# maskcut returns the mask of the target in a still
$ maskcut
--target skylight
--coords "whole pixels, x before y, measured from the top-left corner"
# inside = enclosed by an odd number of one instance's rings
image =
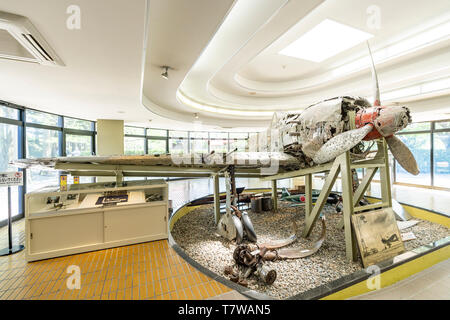
[[[282,50],[278,53],[280,54],[310,61],[317,62],[321,62],[344,51],[353,47],[373,37],[372,34],[342,24],[329,19],[326,19]]]

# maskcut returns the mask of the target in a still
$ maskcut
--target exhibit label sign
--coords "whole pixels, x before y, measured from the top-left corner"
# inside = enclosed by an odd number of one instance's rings
[[[19,172],[0,172],[0,186],[22,186],[23,184],[23,172],[17,171]]]

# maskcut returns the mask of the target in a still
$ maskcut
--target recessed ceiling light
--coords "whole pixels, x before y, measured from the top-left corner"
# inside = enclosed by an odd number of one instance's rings
[[[306,60],[316,62],[321,62],[373,37],[373,35],[371,34],[337,22],[329,19],[326,19],[282,50],[278,53],[280,54]]]

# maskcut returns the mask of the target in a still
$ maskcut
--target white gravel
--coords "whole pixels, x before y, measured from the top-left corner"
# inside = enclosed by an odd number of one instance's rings
[[[267,262],[267,265],[276,270],[278,279],[271,285],[265,285],[252,276],[248,282],[250,288],[275,298],[284,299],[340,278],[364,268],[360,262],[350,262],[346,261],[344,231],[336,227],[342,216],[329,206],[325,206],[323,210],[326,218],[326,238],[320,250],[312,256],[302,259]],[[225,266],[234,265],[232,256],[236,244],[217,235],[214,222],[212,205],[205,205],[195,209],[177,221],[172,229],[172,236],[177,243],[191,258],[212,271],[226,278],[224,271]],[[303,247],[311,245],[320,235],[321,223],[317,222],[308,241],[300,236],[304,225],[304,212],[303,207],[289,207],[289,202],[279,201],[279,212],[255,213],[248,211],[258,237],[258,243],[285,238],[291,234],[292,224],[294,218],[298,226],[298,240],[289,247]],[[421,220],[418,224],[406,230],[414,232],[418,240],[405,241],[405,249],[409,250],[440,239],[450,235],[450,231],[446,227],[426,221]]]

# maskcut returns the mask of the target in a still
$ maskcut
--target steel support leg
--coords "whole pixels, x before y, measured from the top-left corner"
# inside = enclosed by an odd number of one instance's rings
[[[220,200],[219,181],[219,176],[220,175],[216,174],[213,176],[214,184],[214,212],[215,224],[217,225],[220,219]]]
[[[310,215],[306,218],[305,223],[305,227],[302,234],[303,237],[308,237],[310,234],[314,225],[317,220],[324,205],[329,195],[339,173],[340,163],[339,158],[336,158],[331,168],[323,186],[322,190]]]
[[[356,261],[357,257],[357,252],[356,241],[354,233],[352,229],[351,217],[354,211],[353,200],[352,172],[350,166],[350,152],[346,152],[340,156],[336,159],[339,159],[341,168],[342,190],[343,208],[344,226],[346,249],[346,255],[348,260]]]
[[[277,180],[272,180],[272,192],[273,206],[274,212],[277,212],[278,210],[278,204],[277,199],[278,201],[277,184]]]
[[[312,211],[312,174],[308,174],[306,175],[305,176],[305,216],[306,218],[309,217]]]
[[[387,144],[384,138],[383,137],[383,141],[378,142],[378,150],[383,152],[384,161],[385,165],[384,167],[380,168],[380,182],[381,190],[382,202],[388,204],[388,207],[392,207],[392,202],[391,187],[390,178],[389,161],[388,157]]]

